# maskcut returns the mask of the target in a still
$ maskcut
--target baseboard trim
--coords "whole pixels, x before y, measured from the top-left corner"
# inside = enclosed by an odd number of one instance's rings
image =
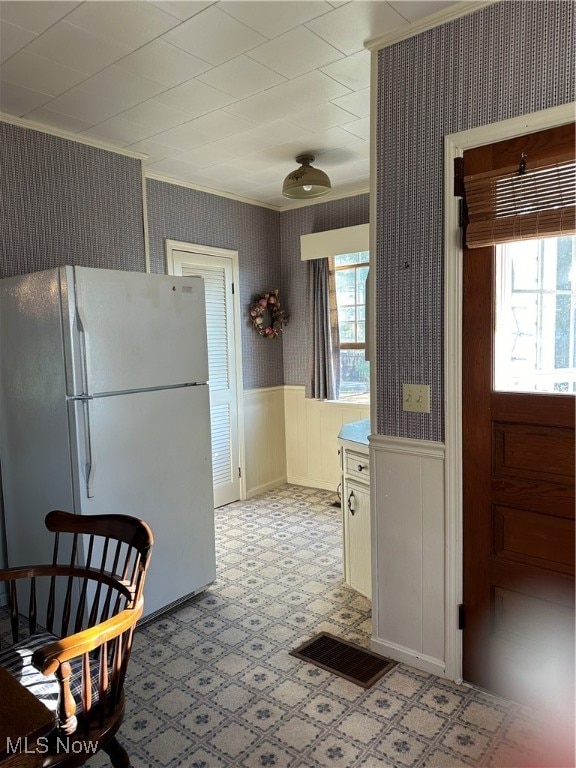
[[[306,476],[288,475],[286,482],[290,484],[298,485],[332,491],[336,494],[336,487],[330,482],[319,481]]]
[[[438,659],[421,654],[411,649],[398,645],[373,637],[371,640],[371,649],[375,652],[396,661],[401,662],[420,670],[437,675],[441,677],[446,677],[446,668],[444,662],[440,659]]]
[[[259,495],[265,492],[272,490],[285,484],[291,481],[286,478],[286,476],[282,476],[284,477],[277,478],[264,484],[252,488],[247,490],[246,498],[249,499]]]

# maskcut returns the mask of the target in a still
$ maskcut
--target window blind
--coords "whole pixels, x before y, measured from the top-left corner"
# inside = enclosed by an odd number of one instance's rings
[[[478,248],[511,241],[574,234],[576,230],[576,163],[573,152],[529,163],[529,157],[525,173],[519,173],[519,167],[499,169],[463,177],[468,211],[468,223],[466,231],[466,244],[468,248]]]

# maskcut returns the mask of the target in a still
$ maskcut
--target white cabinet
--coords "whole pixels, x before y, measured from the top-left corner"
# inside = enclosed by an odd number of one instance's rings
[[[347,584],[365,596],[371,599],[371,533],[370,510],[370,478],[368,445],[340,439],[340,448],[342,475],[342,500],[344,555],[344,577]]]

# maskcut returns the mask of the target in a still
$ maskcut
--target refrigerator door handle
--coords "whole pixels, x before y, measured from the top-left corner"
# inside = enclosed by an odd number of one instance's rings
[[[90,359],[89,348],[89,335],[87,331],[87,321],[80,304],[77,288],[76,299],[76,311],[80,342],[80,350],[82,370],[82,394],[91,394],[89,385],[90,377],[90,368],[89,363]]]
[[[86,442],[86,463],[85,467],[86,487],[86,493],[88,498],[93,498],[95,494],[94,491],[94,480],[96,467],[91,434],[91,422],[90,415],[91,399],[87,398],[82,400],[84,419],[84,431]]]

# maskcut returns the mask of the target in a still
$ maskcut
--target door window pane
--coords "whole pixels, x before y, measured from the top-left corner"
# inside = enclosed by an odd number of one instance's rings
[[[494,354],[494,386],[497,391],[576,393],[576,236],[523,241],[496,246],[496,320]]]

